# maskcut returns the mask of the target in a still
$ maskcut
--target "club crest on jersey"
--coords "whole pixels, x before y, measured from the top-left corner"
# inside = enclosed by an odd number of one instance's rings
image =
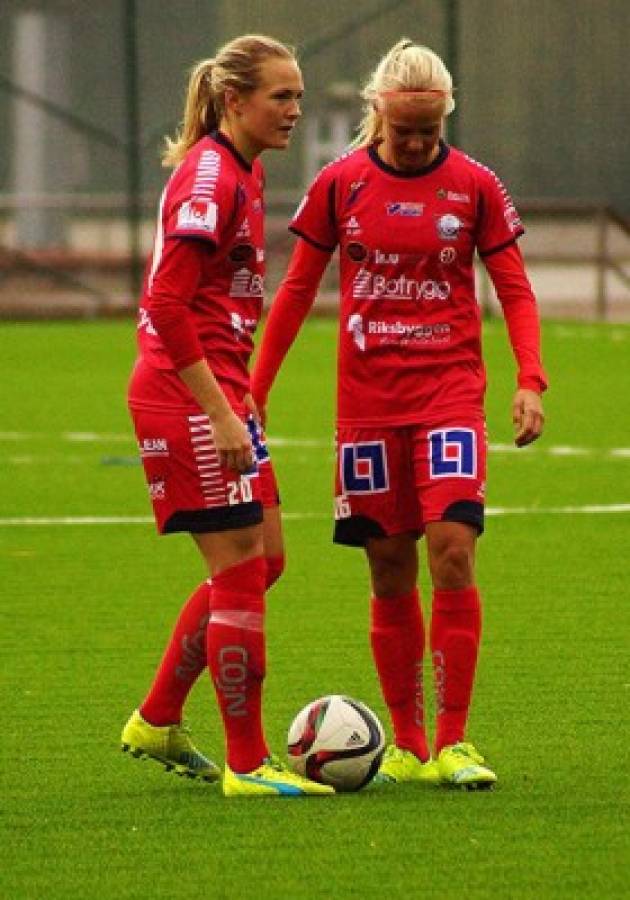
[[[440,261],[444,264],[452,264],[456,260],[457,256],[457,250],[453,247],[444,247],[440,252],[439,257]]]
[[[344,494],[364,494],[382,492],[389,490],[386,449],[384,441],[375,441],[356,444],[342,444],[339,452],[340,477],[342,488]]]
[[[368,250],[364,245],[356,241],[350,241],[346,247],[346,253],[354,262],[360,262],[366,259],[368,255]]]
[[[476,434],[474,430],[466,428],[455,428],[433,430],[428,433],[430,468],[430,478],[456,477],[475,478],[477,470],[477,459]]]
[[[407,202],[401,201],[399,202],[394,202],[386,203],[386,211],[388,216],[415,217],[423,216],[425,203],[416,202]]]
[[[217,204],[210,200],[203,198],[193,198],[184,202],[179,209],[177,217],[177,230],[193,230],[213,233],[216,231],[218,210]]]
[[[447,213],[438,217],[436,221],[436,226],[439,237],[444,240],[452,240],[457,239],[460,231],[464,224],[457,216],[451,213]]]
[[[228,258],[232,262],[239,264],[243,263],[252,258],[255,253],[255,249],[251,244],[243,243],[239,243],[232,247],[228,254]]]

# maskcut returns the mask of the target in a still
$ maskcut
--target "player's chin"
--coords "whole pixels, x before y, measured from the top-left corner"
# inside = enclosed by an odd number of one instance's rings
[[[275,137],[276,143],[273,145],[279,148],[284,148],[288,146],[290,142],[292,134],[293,129],[280,129]]]

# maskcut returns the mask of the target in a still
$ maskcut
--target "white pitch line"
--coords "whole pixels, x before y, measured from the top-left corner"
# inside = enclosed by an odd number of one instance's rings
[[[597,448],[566,445],[555,445],[550,446],[535,444],[519,449],[512,443],[489,443],[489,451],[493,454],[541,454],[557,458],[611,458],[621,460],[630,459],[630,447]],[[132,433],[65,432],[61,434],[50,435],[34,433],[5,431],[0,433],[0,442],[28,442],[32,444],[35,440],[46,440],[49,446],[52,439],[74,444],[125,443],[135,447],[136,442]],[[268,444],[273,449],[283,448],[312,449],[322,449],[334,452],[334,443],[332,439],[298,438],[278,436],[268,437]],[[31,460],[35,463],[35,457],[20,456],[9,459],[12,464],[26,464]]]
[[[27,526],[91,526],[114,525],[145,525],[154,523],[154,518],[147,516],[65,516],[63,517],[14,517],[0,518],[0,527]],[[488,507],[485,512],[487,516],[531,515],[582,515],[605,514],[630,514],[630,503],[619,504],[591,504],[580,506],[536,507]],[[283,519],[290,521],[297,521],[311,519],[330,519],[329,513],[317,513],[283,512]]]

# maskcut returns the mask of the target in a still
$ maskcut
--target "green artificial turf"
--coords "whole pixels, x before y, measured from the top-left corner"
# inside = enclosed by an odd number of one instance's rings
[[[502,323],[490,322],[485,329],[490,437],[488,506],[507,514],[490,515],[479,549],[478,577],[484,601],[484,634],[469,734],[500,774],[494,793],[470,794],[411,786],[380,788],[318,801],[226,801],[215,788],[168,775],[152,762],[136,762],[118,751],[119,730],[147,687],[179,606],[204,575],[191,541],[184,536],[157,538],[152,524],[58,524],[60,517],[149,516],[149,507],[123,398],[136,331],[132,322],[3,325],[0,548],[2,584],[2,837],[0,848],[3,894],[8,898],[146,898],[611,897],[627,896],[628,816],[627,746],[629,598],[626,573],[630,512],[589,512],[585,507],[630,504],[630,426],[630,327],[548,323],[544,329],[545,358],[552,386],[545,400],[548,422],[545,437],[529,450],[510,452],[513,368]],[[370,657],[367,629],[369,591],[362,552],[330,544],[335,323],[319,319],[307,325],[281,374],[269,408],[269,433],[284,502],[288,567],[269,597],[266,726],[273,748],[283,753],[287,727],[300,706],[323,692],[356,695],[387,721]],[[209,679],[201,679],[187,708],[199,745],[220,761],[223,753],[220,724]],[[46,516],[55,521],[46,526],[9,523]],[[420,579],[426,608],[430,593],[424,568]]]

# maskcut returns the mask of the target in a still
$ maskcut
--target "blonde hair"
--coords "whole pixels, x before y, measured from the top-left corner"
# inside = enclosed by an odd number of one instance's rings
[[[200,61],[192,70],[187,88],[183,120],[174,138],[165,137],[166,146],[162,155],[162,166],[173,167],[180,163],[188,151],[197,141],[217,128],[224,112],[225,92],[230,87],[244,94],[256,89],[260,82],[260,67],[267,58],[273,57],[295,60],[294,51],[275,39],[262,35],[245,35],[231,41],[219,49],[215,57]]]
[[[445,115],[450,114],[454,108],[452,77],[441,58],[426,46],[418,45],[405,38],[393,46],[380,62],[370,77],[361,94],[365,102],[364,115],[358,127],[358,135],[352,143],[352,147],[362,147],[372,144],[382,136],[382,115],[379,102],[380,95],[389,91],[428,91],[435,90],[445,92]]]

